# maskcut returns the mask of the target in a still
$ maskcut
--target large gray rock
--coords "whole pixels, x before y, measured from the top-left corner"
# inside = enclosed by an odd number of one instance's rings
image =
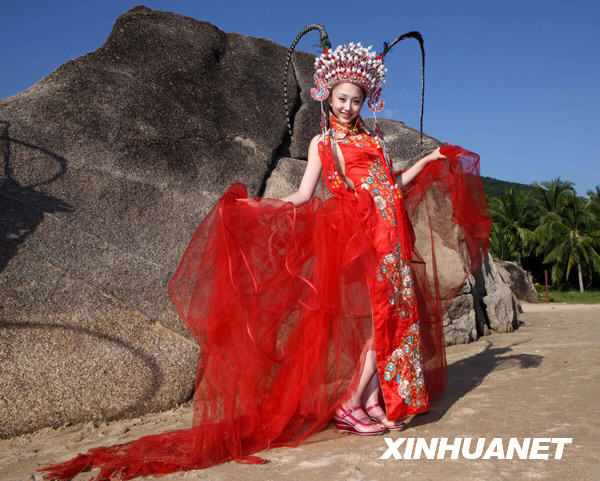
[[[444,316],[444,329],[446,345],[455,344],[473,341],[484,335],[489,335],[491,331],[502,332],[511,332],[518,327],[519,323],[518,313],[522,311],[518,300],[512,293],[510,289],[503,281],[490,255],[488,255],[480,269],[469,276],[451,303]]]
[[[458,295],[452,301],[444,315],[443,320],[445,341],[446,345],[450,345],[468,343],[477,340],[479,337],[477,330],[478,316],[477,310],[481,311],[480,306],[471,295]]]
[[[0,177],[0,377],[0,437],[12,436],[42,427],[96,419],[109,419],[167,409],[189,399],[193,391],[198,348],[169,301],[167,285],[195,228],[219,196],[231,184],[243,180],[252,196],[262,192],[279,155],[305,157],[311,135],[319,129],[319,103],[306,100],[315,55],[296,51],[288,84],[295,128],[291,144],[282,103],[282,74],[288,49],[269,41],[221,31],[209,23],[137,6],[117,19],[105,44],[96,51],[69,61],[22,93],[0,101],[0,152],[5,165]]]
[[[483,308],[481,300],[474,293],[474,278],[469,276],[450,304],[443,317],[445,344],[450,345],[468,343],[476,340],[483,336],[491,333]]]
[[[138,6],[118,18],[105,44],[98,50],[68,62],[24,92],[0,101],[0,153],[5,165],[0,177],[0,398],[0,437],[9,437],[44,427],[97,419],[112,419],[170,408],[190,398],[193,390],[198,348],[169,301],[167,285],[195,228],[230,183],[244,181],[250,195],[282,197],[296,190],[303,172],[309,139],[319,130],[319,105],[309,97],[314,56],[304,52],[295,52],[288,85],[294,131],[290,139],[281,99],[283,67],[288,49],[268,41],[225,32],[208,23]],[[397,168],[404,168],[440,143],[427,137],[424,150],[418,146],[418,133],[399,122],[381,119]],[[454,322],[447,322],[448,338],[467,343],[485,330],[475,301],[456,300]],[[478,304],[496,311],[491,284]]]
[[[509,287],[517,299],[528,302],[537,303],[538,301],[538,294],[534,286],[532,275],[524,270],[516,263],[508,261],[497,261],[495,263],[498,271],[502,279]]]
[[[476,271],[472,276],[474,281],[473,286],[473,292],[475,297],[481,300],[485,307],[484,312],[485,312],[488,325],[491,329],[497,332],[511,332],[518,327],[519,321],[518,316],[519,308],[519,304],[509,288],[502,280],[494,262],[489,254],[480,270]]]

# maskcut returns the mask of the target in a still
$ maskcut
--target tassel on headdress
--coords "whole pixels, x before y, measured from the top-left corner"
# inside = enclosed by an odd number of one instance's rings
[[[303,29],[297,36],[288,51],[284,73],[284,101],[287,123],[290,136],[292,136],[292,131],[288,107],[287,88],[287,83],[289,64],[291,60],[291,56],[300,38],[310,31],[318,29],[320,36],[320,46],[324,52],[325,51],[331,48],[331,44],[324,26],[319,24],[311,24]],[[323,133],[327,127],[327,117],[323,109],[322,100],[327,99],[328,91],[321,101],[321,132]],[[316,89],[311,89],[311,95],[316,98],[313,92]]]
[[[399,36],[390,44],[384,41],[384,49],[382,53],[383,58],[391,49],[394,46],[401,41],[407,38],[415,38],[419,43],[421,53],[422,67],[421,78],[422,82],[421,97],[420,128],[420,145],[423,146],[423,123],[424,101],[425,73],[425,54],[423,37],[419,31],[410,31]]]

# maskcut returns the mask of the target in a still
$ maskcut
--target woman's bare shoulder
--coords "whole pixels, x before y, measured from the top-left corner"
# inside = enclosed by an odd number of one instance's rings
[[[322,139],[322,135],[320,134],[316,134],[311,140],[309,144],[309,151],[311,151],[311,150],[316,152],[318,148],[318,144],[321,140]]]
[[[317,134],[311,139],[310,144],[312,145],[318,143],[322,136],[321,134]]]

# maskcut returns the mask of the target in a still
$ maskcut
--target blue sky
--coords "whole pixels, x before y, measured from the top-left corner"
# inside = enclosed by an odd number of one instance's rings
[[[599,184],[600,129],[597,117],[600,110],[600,43],[597,24],[600,17],[600,3],[595,1],[517,0],[460,1],[420,0],[307,1],[303,2],[270,1],[254,2],[231,0],[209,2],[196,0],[160,1],[146,0],[144,6],[174,12],[212,23],[222,30],[267,38],[287,47],[303,27],[311,23],[321,23],[326,26],[334,46],[351,41],[373,46],[379,52],[385,40],[390,41],[408,30],[420,30],[425,40],[426,56],[425,131],[440,140],[457,144],[481,154],[481,174],[525,184],[559,177],[573,181],[580,196]],[[115,1],[24,0],[20,2],[2,2],[0,12],[0,98],[11,96],[29,87],[66,61],[94,50],[103,44],[117,16],[140,3],[135,1]],[[420,59],[417,41],[407,40],[396,46],[386,57],[388,80],[382,93],[387,105],[380,115],[402,121],[418,129],[420,88]],[[316,53],[317,34],[313,32],[302,39],[298,48]]]

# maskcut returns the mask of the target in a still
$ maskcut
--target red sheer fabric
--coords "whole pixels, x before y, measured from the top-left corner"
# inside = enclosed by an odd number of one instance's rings
[[[487,201],[480,177],[479,155],[445,142],[439,150],[449,160],[439,160],[428,164],[404,190],[406,210],[414,240],[412,262],[423,335],[423,357],[427,374],[430,398],[437,399],[443,394],[446,382],[446,365],[442,317],[451,301],[470,273],[480,268],[488,253],[491,222]]]
[[[430,397],[443,393],[446,369],[442,322],[442,311],[468,274],[479,267],[487,248],[490,220],[479,176],[477,155],[446,143],[441,150],[449,159],[429,164],[405,192],[393,188],[393,177],[378,146],[341,145],[347,172],[359,193],[347,189],[338,176],[328,136],[319,146],[324,179],[333,196],[323,201],[316,198],[300,207],[274,199],[257,198],[257,206],[243,201],[248,196],[244,185],[233,184],[197,228],[169,284],[169,293],[179,315],[201,347],[196,379],[193,426],[189,429],[146,436],[129,443],[92,449],[66,462],[43,468],[45,478],[66,480],[89,468],[102,468],[94,480],[125,479],[202,468],[229,460],[251,463],[264,461],[252,454],[272,446],[295,446],[327,425],[335,409],[357,383],[367,349],[375,348],[386,408],[391,419],[427,410]],[[453,253],[451,266],[439,260],[439,254]],[[372,178],[379,187],[376,194],[367,178]],[[415,217],[415,230],[406,213]],[[369,187],[360,188],[362,178]]]

